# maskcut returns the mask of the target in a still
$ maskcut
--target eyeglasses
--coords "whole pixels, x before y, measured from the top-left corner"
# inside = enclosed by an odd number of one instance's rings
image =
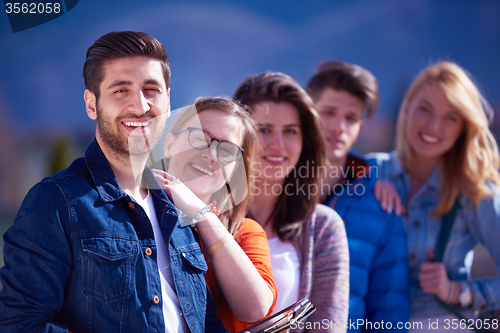
[[[209,133],[202,129],[198,128],[189,127],[173,132],[176,134],[184,131],[188,131],[188,141],[193,148],[201,150],[205,149],[209,147],[213,141],[217,141],[217,155],[222,161],[226,163],[230,163],[234,161],[243,154],[244,150],[237,145],[231,142],[227,141],[223,141],[215,138]]]

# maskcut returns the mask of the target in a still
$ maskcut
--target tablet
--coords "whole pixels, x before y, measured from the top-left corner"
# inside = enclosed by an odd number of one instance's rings
[[[312,314],[317,308],[306,298],[304,298],[271,316],[262,320],[251,326],[239,332],[240,333],[248,332],[253,333],[274,333],[281,332],[288,329],[291,326],[303,320]]]

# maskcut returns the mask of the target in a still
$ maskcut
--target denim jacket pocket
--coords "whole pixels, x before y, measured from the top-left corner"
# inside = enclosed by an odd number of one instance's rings
[[[197,317],[204,318],[205,314],[198,311],[197,310],[206,308],[207,289],[205,281],[205,273],[208,267],[203,254],[198,244],[190,246],[177,248],[176,250],[171,252],[172,268],[172,273],[180,278],[175,282],[183,286],[182,290],[183,296],[186,296],[186,301],[183,305],[183,310],[188,319],[188,317],[192,316],[195,312]]]
[[[104,301],[109,301],[131,295],[133,290],[132,281],[132,268],[134,264],[134,258],[138,256],[139,250],[138,241],[108,237],[82,238],[83,257],[84,291]]]
[[[198,248],[197,250],[193,250],[187,251],[180,250],[180,254],[183,259],[184,260],[192,267],[200,271],[201,271],[205,272],[208,268],[203,253]]]

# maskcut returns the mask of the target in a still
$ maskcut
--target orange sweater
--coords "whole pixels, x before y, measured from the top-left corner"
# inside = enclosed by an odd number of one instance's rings
[[[277,290],[271,270],[271,265],[269,252],[269,248],[265,231],[262,228],[258,223],[250,219],[245,219],[241,226],[235,239],[240,246],[247,255],[258,271],[273,293],[274,299],[273,303],[266,316],[271,315],[274,310],[277,297]],[[226,328],[230,332],[238,332],[254,324],[240,321],[234,316],[225,299],[220,288],[216,282],[214,274],[208,256],[206,256],[204,247],[202,249],[208,265],[208,269],[206,273],[206,281],[217,307],[217,314]]]

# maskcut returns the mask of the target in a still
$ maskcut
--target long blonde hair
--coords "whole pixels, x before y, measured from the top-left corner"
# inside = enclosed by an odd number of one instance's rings
[[[441,157],[440,190],[440,201],[432,214],[438,216],[443,215],[450,211],[455,200],[461,192],[470,199],[475,208],[483,198],[492,195],[492,191],[484,181],[488,180],[498,185],[500,181],[498,170],[499,166],[499,154],[497,144],[489,128],[489,123],[493,117],[493,110],[476,86],[467,72],[456,63],[443,61],[435,64],[423,70],[412,83],[405,95],[399,113],[396,131],[397,143],[396,147],[399,159],[411,175],[417,169],[414,152],[410,145],[405,131],[408,107],[421,88],[433,85],[439,87],[444,94],[460,115],[464,122],[464,129],[452,148]]]

